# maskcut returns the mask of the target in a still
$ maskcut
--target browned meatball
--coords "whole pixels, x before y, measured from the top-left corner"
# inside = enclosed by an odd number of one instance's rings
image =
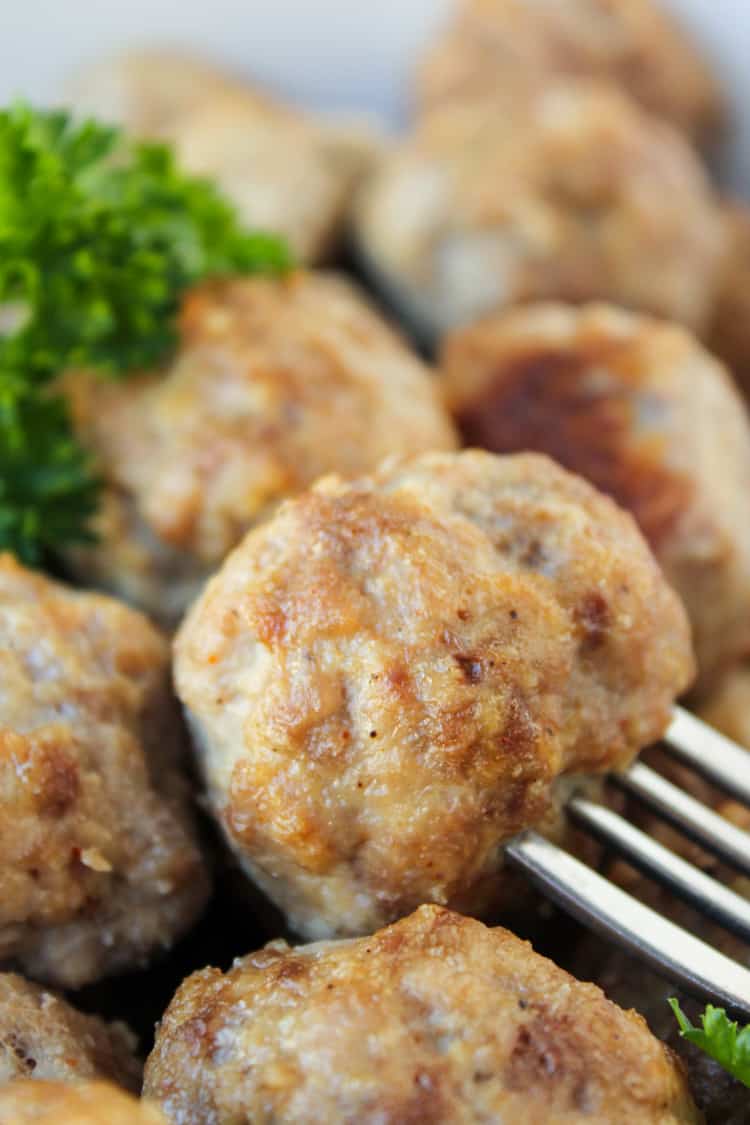
[[[750,208],[735,203],[724,210],[727,250],[721,282],[709,339],[710,346],[726,363],[746,397],[750,398]]]
[[[166,1119],[157,1107],[145,1102],[140,1102],[128,1094],[104,1082],[88,1082],[72,1085],[56,1082],[32,1082],[16,1080],[0,1088],[0,1120],[3,1125],[167,1125]]]
[[[67,88],[64,100],[80,112],[119,122],[138,136],[172,142],[182,165],[189,171],[212,178],[236,206],[246,226],[283,233],[301,262],[317,262],[328,256],[341,235],[352,190],[373,159],[379,145],[375,136],[361,126],[321,121],[274,100],[270,96],[200,58],[169,51],[135,51],[101,62],[83,71]]]
[[[286,280],[242,279],[205,285],[190,293],[183,307],[180,350],[168,369],[117,385],[81,374],[68,380],[80,436],[95,454],[107,486],[96,528],[100,540],[94,547],[72,552],[71,563],[77,576],[108,588],[173,624],[209,575],[250,526],[267,516],[280,500],[303,489],[327,471],[356,475],[374,468],[386,454],[455,448],[455,434],[426,369],[347,281],[332,275],[300,273]]]
[[[642,105],[700,141],[708,140],[722,122],[724,111],[723,97],[708,67],[678,25],[655,0],[559,0],[553,3],[534,3],[527,0],[462,0],[453,22],[426,55],[419,70],[417,94],[422,107],[429,108],[447,99],[485,96],[517,82],[544,81],[553,73],[582,75],[611,80],[635,97]]]
[[[194,974],[179,989],[162,1022],[146,1071],[146,1088],[176,1125],[239,1125],[246,1122],[381,1125],[416,1123],[522,1122],[526,1125],[567,1125],[597,1121],[615,1125],[699,1122],[680,1067],[636,1014],[618,1009],[596,987],[578,982],[506,930],[494,929],[435,906],[423,906],[408,918],[365,939],[290,948],[281,941],[237,961],[226,975],[213,968]]]
[[[732,739],[750,749],[750,663],[744,662],[728,670],[711,694],[706,697],[698,709],[699,717]]]
[[[750,523],[744,514],[750,494],[750,422],[727,373],[689,334],[676,326],[599,305],[578,309],[557,305],[536,305],[486,319],[448,338],[443,351],[444,384],[448,403],[467,442],[501,452],[527,449],[545,452],[570,469],[582,474],[633,512],[668,577],[687,606],[704,687],[721,667],[750,652]]]
[[[176,683],[195,737],[212,807],[248,873],[284,911],[295,931],[311,937],[368,932],[429,900],[479,913],[505,901],[502,843],[526,826],[551,820],[567,774],[603,771],[625,763],[663,731],[673,699],[690,681],[692,666],[685,616],[628,515],[581,480],[537,456],[500,458],[476,452],[425,456],[350,485],[328,478],[248,536],[208,586],[186,620],[176,642]]]
[[[137,613],[106,597],[73,591],[21,567],[8,556],[0,556],[0,959],[19,963],[33,976],[74,988],[114,971],[139,964],[169,945],[193,920],[206,899],[206,878],[188,814],[186,787],[177,767],[182,748],[181,724],[170,689],[169,650],[163,638]]]
[[[77,1081],[95,1078],[108,1079],[134,1090],[140,1087],[140,1067],[134,1055],[135,1040],[127,1027],[120,1023],[108,1024],[96,1017],[78,1011],[62,998],[14,974],[0,972],[0,1086],[18,1077],[39,1080]]]
[[[520,97],[505,96],[483,102],[450,105],[429,115],[415,134],[386,157],[363,188],[357,205],[356,234],[365,264],[425,333],[439,332],[500,307],[545,297],[574,301],[606,299],[703,328],[713,308],[725,234],[706,174],[687,142],[669,126],[649,116],[615,90],[592,82],[555,80]]]

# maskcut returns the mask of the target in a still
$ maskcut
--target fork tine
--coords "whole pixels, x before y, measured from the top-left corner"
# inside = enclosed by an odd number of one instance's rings
[[[553,900],[588,926],[641,958],[663,975],[673,980],[699,998],[721,1004],[734,1014],[745,1019],[750,1018],[750,975],[749,971],[649,908],[534,831],[525,831],[511,841],[505,848],[507,859],[518,867]]]
[[[664,743],[671,753],[739,801],[750,806],[750,753],[711,727],[680,707],[675,707],[673,719],[664,737]]]
[[[683,859],[606,807],[581,797],[574,797],[568,802],[567,810],[574,820],[604,842],[623,854],[635,867],[653,878],[746,941],[750,941],[750,902]]]
[[[706,849],[713,852],[742,873],[750,876],[750,835],[643,764],[636,763],[621,773],[609,775],[608,780],[619,788],[640,799],[659,815]]]

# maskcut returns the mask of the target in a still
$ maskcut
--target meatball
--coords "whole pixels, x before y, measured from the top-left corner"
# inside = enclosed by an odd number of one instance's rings
[[[281,941],[237,961],[227,974],[207,968],[182,984],[164,1017],[146,1071],[145,1088],[175,1124],[194,1125],[258,1121],[394,1125],[406,1122],[524,1121],[524,1125],[564,1125],[593,1120],[612,1124],[699,1122],[680,1067],[636,1014],[618,1009],[594,985],[581,984],[506,930],[494,929],[436,906],[423,906],[407,918],[367,938],[291,948]]]
[[[683,138],[613,90],[590,81],[553,82],[526,95],[449,106],[428,116],[415,135],[393,150],[364,185],[356,206],[356,237],[365,265],[422,332],[429,336],[496,308],[542,297],[578,301],[601,298],[668,317],[698,328],[705,327],[715,297],[725,235],[705,171]]]
[[[3,1125],[167,1125],[166,1119],[156,1106],[138,1100],[105,1082],[85,1082],[73,1085],[50,1081],[32,1082],[16,1080],[0,1088],[0,1120]]]
[[[422,108],[429,109],[449,98],[480,98],[530,79],[542,83],[555,73],[612,80],[647,108],[699,141],[708,141],[721,125],[724,114],[723,97],[710,70],[674,20],[653,0],[567,0],[555,3],[530,3],[526,0],[463,0],[455,19],[423,59],[418,76],[417,95]]]
[[[537,456],[502,458],[471,452],[433,455],[383,467],[374,477],[347,485],[332,477],[281,509],[273,520],[248,535],[194,605],[176,640],[175,682],[191,723],[212,808],[247,872],[286,914],[292,929],[310,938],[368,932],[430,900],[478,914],[508,904],[508,886],[502,877],[503,842],[525,827],[547,823],[572,774],[601,772],[628,763],[638,749],[661,736],[673,701],[693,673],[686,618],[629,516],[584,482]]]
[[[17,1078],[32,1078],[36,1080],[73,1081],[98,1078],[110,1080],[134,1090],[140,1087],[140,1067],[134,1055],[135,1040],[127,1027],[120,1023],[108,1024],[96,1017],[81,1013],[60,997],[12,973],[0,973],[0,1085]]]
[[[704,699],[698,710],[699,717],[732,739],[750,749],[750,663],[742,663],[728,670],[713,692]]]
[[[353,476],[373,469],[385,455],[455,448],[455,434],[426,368],[343,278],[301,273],[285,280],[245,279],[206,284],[189,294],[182,312],[180,350],[166,372],[159,371],[117,385],[82,373],[67,380],[80,437],[94,453],[107,487],[97,524],[98,544],[71,553],[69,561],[76,576],[110,589],[172,625],[210,574],[249,527],[266,516],[282,498],[301,490],[330,470]]]
[[[351,192],[372,161],[378,148],[377,139],[362,127],[318,121],[277,101],[201,59],[160,50],[129,53],[100,63],[79,75],[66,90],[66,101],[78,111],[117,121],[138,136],[173,143],[180,163],[190,172],[214,179],[237,208],[247,226],[283,233],[299,260],[311,263],[329,255],[342,232]]]
[[[750,399],[750,208],[737,204],[727,206],[724,210],[727,250],[709,340],[710,347],[726,363],[746,397]]]
[[[605,306],[578,308],[541,304],[492,316],[447,338],[442,357],[446,398],[466,441],[500,453],[527,449],[543,452],[582,475],[633,512],[669,579],[688,609],[703,687],[707,687],[723,666],[750,652],[750,524],[744,515],[750,488],[750,421],[726,371],[686,332],[677,326]]]
[[[207,881],[188,812],[186,786],[177,768],[183,735],[170,687],[169,650],[163,638],[139,614],[103,596],[72,591],[19,565],[7,555],[0,557],[0,959],[20,964],[31,976],[75,988],[115,971],[138,965],[169,944],[190,925],[206,899]]]

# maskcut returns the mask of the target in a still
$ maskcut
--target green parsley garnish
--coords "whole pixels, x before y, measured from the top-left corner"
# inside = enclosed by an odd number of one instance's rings
[[[669,1003],[679,1023],[681,1035],[704,1051],[722,1066],[726,1071],[745,1085],[750,1087],[750,1024],[740,1030],[737,1023],[729,1019],[724,1009],[716,1008],[709,1003],[701,1017],[701,1027],[695,1027],[682,1011],[677,1000],[672,998]]]
[[[175,344],[175,318],[184,289],[202,279],[226,274],[285,273],[293,265],[283,239],[243,230],[231,206],[209,182],[181,173],[168,146],[131,141],[119,130],[91,121],[77,123],[64,112],[39,112],[22,103],[0,112],[0,549],[11,549],[27,562],[38,563],[55,549],[87,537],[87,523],[96,506],[97,485],[88,458],[75,441],[65,404],[44,385],[68,368],[83,367],[116,376],[160,362]]]

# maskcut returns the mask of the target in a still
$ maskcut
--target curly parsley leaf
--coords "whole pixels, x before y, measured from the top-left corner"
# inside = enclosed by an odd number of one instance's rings
[[[41,388],[65,369],[83,367],[116,376],[161,362],[175,343],[175,318],[184,289],[205,278],[224,274],[285,273],[293,265],[284,241],[275,236],[243,230],[231,206],[208,181],[182,174],[168,146],[129,141],[121,131],[93,121],[76,122],[65,112],[41,112],[21,103],[0,112],[0,548],[9,548],[31,561],[80,538],[95,505],[96,484],[87,457],[76,444],[65,405]]]
[[[60,543],[73,544],[92,540],[87,524],[96,509],[98,485],[90,460],[73,436],[67,404],[60,396],[29,388],[6,375],[0,386],[0,546],[14,553],[27,564],[39,566]]]
[[[51,378],[68,366],[84,365],[116,373],[158,362],[174,342],[174,318],[183,289],[203,278],[226,273],[285,272],[292,263],[282,239],[242,230],[231,207],[209,182],[180,173],[169,147],[128,141],[120,131],[91,121],[79,125],[63,112],[41,113],[21,104],[0,112],[0,303],[19,303],[29,311],[23,328],[0,341],[0,367],[16,366],[36,378]]]
[[[695,1027],[682,1011],[678,1001],[672,997],[669,1002],[679,1024],[681,1035],[704,1051],[727,1071],[746,1086],[750,1087],[750,1025],[740,1030],[737,1023],[729,1019],[724,1009],[716,1008],[709,1003],[701,1017],[701,1027]]]

